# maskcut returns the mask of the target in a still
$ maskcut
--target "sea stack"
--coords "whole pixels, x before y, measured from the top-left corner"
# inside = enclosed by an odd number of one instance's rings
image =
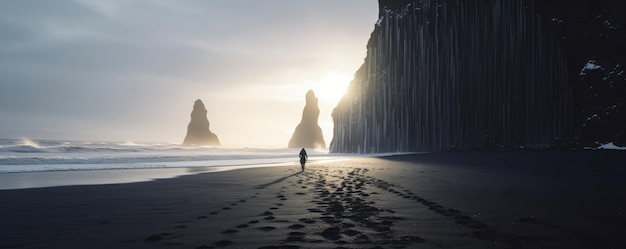
[[[303,110],[301,122],[296,128],[288,145],[289,148],[318,148],[325,149],[326,145],[323,136],[322,131],[318,124],[319,115],[320,111],[318,105],[318,99],[312,90],[309,90],[306,94],[306,104]]]
[[[191,115],[191,120],[188,126],[187,130],[187,134],[184,140],[183,144],[186,145],[211,146],[221,146],[218,138],[215,134],[210,131],[209,126],[209,122],[207,116],[207,111],[202,101],[198,99],[195,101],[193,109]]]

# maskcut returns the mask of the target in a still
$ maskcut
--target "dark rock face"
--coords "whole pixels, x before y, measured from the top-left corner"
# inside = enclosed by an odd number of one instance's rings
[[[554,146],[558,137],[572,137],[573,129],[571,84],[567,81],[567,64],[560,40],[546,30],[544,21],[525,0],[498,1],[488,0],[467,1],[463,0],[380,0],[380,16],[367,46],[367,56],[363,65],[356,73],[347,94],[333,111],[334,136],[330,146],[331,152],[440,151],[444,150],[507,147],[512,148],[527,147],[542,148]]]
[[[187,134],[184,140],[183,144],[188,145],[213,146],[221,146],[220,142],[218,138],[215,134],[210,131],[209,126],[209,122],[207,118],[207,111],[202,101],[200,100],[196,100],[191,114],[191,120],[188,126],[187,130]]]
[[[333,111],[334,135],[330,148],[331,152],[435,151],[452,149],[537,147],[578,148],[612,142],[622,146],[626,145],[626,45],[626,0],[514,0],[510,1],[480,0],[472,1],[450,0],[379,0],[379,20],[367,45],[368,53],[364,64],[356,73],[348,94]]]
[[[289,148],[318,148],[325,149],[326,147],[321,128],[318,126],[318,120],[320,111],[318,105],[318,100],[313,91],[309,90],[306,94],[306,104],[303,110],[301,122],[296,128],[288,145]]]
[[[580,76],[583,84],[586,88],[583,94],[583,108],[582,113],[584,118],[582,123],[581,132],[582,142],[584,146],[597,147],[602,144],[612,142],[616,145],[621,146],[626,146],[626,74],[624,68],[620,64],[610,65],[613,68],[605,68],[596,61],[591,59],[583,68],[580,72]]]
[[[568,77],[573,88],[574,121],[576,134],[581,145],[593,147],[599,143],[613,142],[617,145],[626,146],[626,75],[624,71],[626,60],[626,14],[626,1],[620,0],[554,0],[546,1],[534,0],[534,7],[544,20],[549,20],[547,28],[554,37],[560,38],[567,58]]]

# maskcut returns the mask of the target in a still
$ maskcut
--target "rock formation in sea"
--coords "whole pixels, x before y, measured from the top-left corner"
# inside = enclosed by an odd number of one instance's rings
[[[567,80],[567,65],[560,41],[545,30],[545,21],[530,8],[526,0],[497,1],[493,0],[380,0],[379,18],[368,43],[366,58],[349,87],[348,92],[333,111],[334,135],[329,151],[360,153],[400,151],[441,151],[446,150],[503,147],[515,148],[524,147],[542,148],[554,146],[558,137],[571,137],[573,128],[571,86]]]
[[[288,145],[289,148],[318,148],[325,149],[326,146],[322,131],[318,124],[319,115],[320,111],[318,105],[318,99],[312,90],[309,90],[306,94],[306,104],[303,110],[301,121],[296,128]]]
[[[209,126],[209,122],[207,116],[207,111],[202,101],[198,99],[195,101],[191,115],[191,120],[188,126],[187,130],[187,134],[184,140],[183,144],[187,145],[210,146],[221,146],[220,142],[218,138],[215,134],[210,131]]]

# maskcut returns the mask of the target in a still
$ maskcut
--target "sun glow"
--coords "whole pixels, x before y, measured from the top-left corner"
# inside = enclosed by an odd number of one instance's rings
[[[309,90],[313,90],[316,96],[319,100],[319,105],[331,105],[336,106],[344,95],[353,77],[349,75],[340,73],[328,73],[315,78],[298,81],[292,81],[286,80],[284,84],[270,85],[264,85],[256,90],[254,94],[268,97],[275,100],[278,99],[289,102],[299,102],[303,103],[305,94]]]
[[[318,123],[322,129],[326,145],[328,147],[333,135],[333,123],[331,115],[333,110],[337,105],[346,92],[348,86],[353,78],[350,74],[335,72],[329,72],[318,76],[312,75],[308,75],[305,80],[295,81],[300,75],[288,75],[287,77],[291,79],[285,81],[285,84],[276,85],[272,85],[266,88],[256,89],[260,92],[267,92],[261,96],[272,96],[273,100],[277,100],[286,103],[290,103],[289,106],[294,107],[292,119],[296,122],[288,122],[288,126],[283,131],[290,136],[301,117],[302,108],[305,103],[305,95],[309,90],[313,90],[318,100],[318,104],[320,111]]]
[[[316,80],[307,81],[298,85],[298,101],[303,101],[304,94],[309,90],[313,90],[319,101],[318,105],[320,109],[320,115],[318,123],[322,129],[325,141],[326,141],[326,146],[329,146],[333,135],[333,123],[331,115],[333,110],[337,105],[346,92],[352,78],[352,76],[338,73],[329,73]]]
[[[304,96],[308,90],[313,90],[316,96],[319,100],[320,105],[333,106],[337,105],[344,95],[349,84],[352,79],[352,77],[348,75],[339,73],[329,73],[315,79],[311,79],[287,84],[277,87],[272,87],[276,93],[283,93],[277,95],[286,100],[292,102],[301,102],[304,100]]]
[[[352,78],[351,76],[342,74],[327,74],[315,83],[314,81],[310,88],[314,91],[321,102],[325,102],[330,103],[336,105],[344,95],[349,84]]]

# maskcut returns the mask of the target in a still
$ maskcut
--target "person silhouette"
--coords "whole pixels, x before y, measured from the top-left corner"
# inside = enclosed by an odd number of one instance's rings
[[[303,148],[302,148],[299,154],[301,167],[301,170],[304,171],[306,161],[308,158],[308,156],[305,149]]]

